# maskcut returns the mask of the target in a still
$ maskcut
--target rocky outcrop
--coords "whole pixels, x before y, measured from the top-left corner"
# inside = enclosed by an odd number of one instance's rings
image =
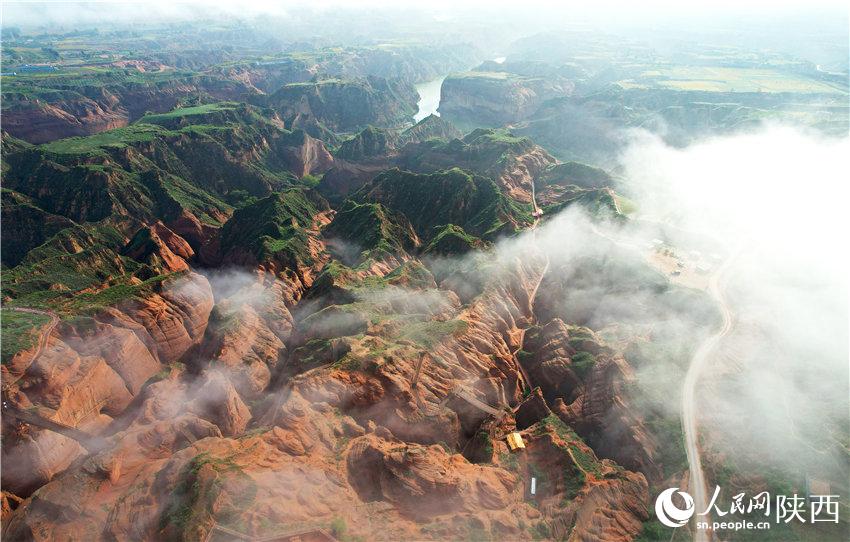
[[[380,203],[385,207],[406,216],[422,240],[427,242],[439,233],[441,228],[448,224],[456,224],[472,235],[490,239],[515,232],[525,226],[530,225],[531,217],[523,214],[491,179],[471,174],[456,168],[428,174],[418,174],[398,169],[392,169],[381,174],[357,195],[357,199]]]
[[[185,239],[192,249],[197,253],[215,237],[217,229],[210,225],[203,223],[192,213],[186,209],[182,209],[178,215],[169,221],[168,226],[174,233]]]
[[[566,162],[557,164],[548,168],[536,181],[536,199],[539,205],[543,207],[549,206],[554,211],[561,209],[568,205],[579,202],[592,211],[604,211],[615,217],[623,212],[621,202],[622,198],[615,195],[611,187],[617,185],[617,179],[603,170],[577,162]]]
[[[362,79],[343,80],[332,79],[313,82],[284,85],[271,95],[256,97],[256,101],[280,113],[287,125],[292,126],[311,121],[324,126],[336,132],[356,131],[370,125],[385,128],[400,126],[406,123],[416,113],[418,96],[414,86],[406,81],[370,76]]]
[[[143,299],[136,299],[120,309],[106,309],[104,316],[113,325],[125,326],[137,332],[143,343],[150,345],[161,363],[170,363],[179,359],[192,345],[197,343],[203,335],[213,303],[210,287],[206,279],[191,272],[184,278],[179,278],[167,284],[163,290],[157,294]]]
[[[217,426],[225,436],[235,436],[243,433],[251,417],[251,413],[226,376],[220,372],[212,370],[206,372],[198,390],[194,394],[195,398],[189,405],[187,410],[209,421]]]
[[[543,419],[523,433],[528,452],[514,458],[515,464],[474,465],[440,445],[422,445],[399,440],[389,429],[373,423],[363,425],[340,413],[312,392],[308,400],[300,395],[316,387],[302,386],[287,401],[272,429],[241,439],[222,438],[215,428],[188,414],[178,414],[185,386],[172,376],[148,387],[137,418],[116,437],[117,447],[86,458],[75,473],[62,474],[39,491],[38,497],[22,502],[3,531],[8,538],[46,540],[66,536],[98,538],[102,532],[144,540],[171,537],[203,537],[226,516],[241,526],[240,531],[253,536],[268,536],[306,522],[320,526],[343,522],[352,535],[374,533],[373,518],[380,517],[383,530],[395,536],[414,538],[455,538],[478,535],[496,538],[531,539],[534,532],[549,532],[553,537],[579,536],[582,541],[603,534],[613,540],[632,540],[646,516],[647,486],[642,476],[616,470],[611,464],[598,461],[590,450],[563,428]],[[540,478],[534,506],[528,502],[526,478],[531,471]],[[510,457],[504,442],[494,441],[499,459]],[[354,391],[366,381],[350,380],[338,390]],[[115,503],[112,507],[99,507],[98,502]],[[367,398],[349,397],[356,404]]]
[[[329,258],[320,230],[331,221],[334,214],[325,200],[314,190],[291,189],[284,192],[274,194],[239,209],[221,229],[213,244],[216,250],[214,256],[216,264],[240,266],[256,269],[271,279],[279,279],[286,289],[284,301],[289,306],[293,305],[311,284]]]
[[[333,203],[338,203],[357,190],[370,182],[381,172],[396,164],[404,165],[406,152],[399,150],[406,145],[419,143],[429,140],[449,140],[463,135],[448,122],[435,115],[431,115],[415,125],[401,132],[368,127],[353,137],[343,142],[336,154],[333,166],[323,176],[319,189],[326,198]]]
[[[352,163],[337,157],[332,167],[323,176],[318,189],[328,201],[335,204],[340,203],[359,189],[368,184],[379,174],[387,169],[386,161]]]
[[[354,440],[350,445],[346,460],[350,483],[364,501],[387,501],[402,513],[423,521],[439,516],[469,512],[486,517],[490,515],[502,517],[503,511],[513,503],[515,490],[519,484],[517,477],[502,469],[470,464],[460,456],[448,454],[440,445],[423,446],[413,445],[369,435]]]
[[[98,432],[112,419],[122,414],[147,381],[167,364],[177,360],[203,336],[212,306],[212,294],[207,280],[195,273],[167,282],[162,291],[147,298],[134,300],[103,310],[94,317],[62,324],[50,338],[46,349],[35,359],[18,359],[14,365],[4,368],[4,397],[16,407],[24,409],[34,406],[44,410],[43,416],[69,426],[88,428],[90,432]],[[9,466],[20,463],[20,468],[3,469],[3,485],[20,494],[28,494],[70,464],[83,450],[76,442],[51,432],[32,428],[23,433],[13,429],[14,437],[3,440],[4,461]]]
[[[209,325],[202,344],[190,357],[191,366],[198,372],[212,363],[220,371],[225,372],[240,396],[248,400],[257,398],[267,387],[280,360],[286,353],[285,341],[289,338],[293,327],[293,320],[285,301],[290,294],[288,286],[280,281],[274,279],[269,285],[258,275],[256,281],[247,284],[216,304],[210,318]]]
[[[255,90],[259,93],[272,93],[285,84],[309,82],[316,74],[318,68],[305,62],[292,59],[285,59],[276,62],[256,63],[222,67],[218,68],[222,76],[239,82]]]
[[[100,85],[79,88],[79,92],[65,88],[48,88],[50,99],[17,96],[13,93],[6,97],[4,90],[3,129],[16,137],[32,143],[40,143],[73,136],[85,136],[126,126],[148,112],[166,112],[176,107],[181,100],[191,95],[201,94],[219,99],[232,99],[246,95],[246,87],[236,83],[201,77],[176,78],[163,83],[139,84],[124,84],[113,81]],[[38,84],[51,85],[48,80]]]
[[[611,458],[627,468],[642,473],[651,480],[660,480],[661,472],[657,459],[658,444],[646,428],[637,410],[628,404],[624,387],[633,377],[631,369],[621,356],[614,356],[597,362],[588,376],[584,392],[568,405],[557,399],[552,409],[559,417],[586,437],[600,456]]]
[[[555,162],[554,158],[547,152],[540,147],[536,146],[526,152],[514,156],[512,160],[507,160],[498,171],[491,173],[510,196],[519,201],[531,202],[530,188],[538,176]]]
[[[115,306],[104,308],[92,318],[84,318],[61,325],[52,337],[47,349],[35,360],[18,363],[8,375],[22,391],[31,389],[38,392],[39,403],[56,406],[67,391],[67,386],[58,378],[57,369],[72,379],[76,374],[75,365],[61,362],[63,356],[77,356],[81,359],[100,359],[119,377],[122,387],[133,394],[137,393],[145,381],[160,369],[161,365],[176,361],[193,345],[199,342],[206,328],[213,301],[209,283],[199,275],[191,273],[166,282],[161,291],[143,299],[128,300]],[[37,375],[43,373],[55,374],[56,378],[45,379]],[[54,401],[47,398],[56,394],[48,390],[57,390],[59,396]],[[113,413],[121,412],[121,407],[115,407]]]
[[[178,364],[148,380],[109,425],[109,447],[79,460],[67,472],[59,473],[15,509],[6,525],[3,538],[47,540],[67,537],[89,539],[109,537],[151,540],[170,538],[204,538],[216,524],[237,526],[248,535],[267,536],[307,521],[325,527],[343,522],[351,536],[364,536],[374,531],[373,519],[380,516],[382,529],[393,537],[417,539],[477,537],[530,539],[535,532],[605,533],[623,541],[633,537],[645,517],[646,483],[641,477],[599,460],[580,438],[547,413],[544,395],[537,389],[516,413],[528,450],[513,459],[500,437],[488,438],[479,463],[471,463],[457,451],[484,428],[495,433],[512,427],[512,416],[489,424],[490,414],[461,397],[459,385],[481,403],[500,409],[523,402],[514,353],[521,345],[522,329],[533,320],[531,297],[542,277],[543,256],[532,250],[502,266],[504,273],[490,279],[478,296],[465,307],[453,292],[441,291],[417,261],[399,263],[400,269],[368,272],[358,269],[349,279],[352,296],[363,281],[387,280],[387,286],[357,301],[370,316],[353,335],[328,339],[326,361],[298,359],[307,372],[285,372],[295,360],[286,347],[301,345],[300,355],[319,354],[321,338],[295,337],[286,299],[287,284],[278,286],[267,272],[257,271],[257,279],[218,301],[202,343],[191,354],[186,371]],[[532,473],[541,473],[537,504],[529,504],[526,481]],[[416,388],[410,386],[421,351],[429,352]],[[388,317],[398,315],[426,315],[407,323]],[[315,331],[308,317],[293,323]],[[271,374],[286,375],[269,389]],[[164,349],[151,349],[161,360]]]
[[[632,540],[642,531],[642,522],[648,520],[647,505],[649,501],[649,494],[647,482],[643,477],[634,473],[623,473],[622,478],[614,480],[608,480],[591,488],[584,497],[581,507],[567,512],[567,518],[574,513],[574,525],[570,533],[570,539],[582,542],[592,542],[600,540],[625,541]]]
[[[525,429],[546,418],[551,414],[551,412],[541,392],[539,386],[530,392],[529,396],[524,399],[515,412],[516,426],[520,430]]]
[[[395,149],[395,137],[386,130],[382,130],[369,126],[348,140],[343,141],[336,154],[340,158],[351,161],[360,161],[389,156]]]
[[[334,245],[339,258],[344,264],[355,266],[370,256],[380,260],[384,254],[389,254],[398,258],[402,261],[408,258],[408,253],[416,249],[422,243],[409,221],[403,215],[391,211],[380,204],[374,203],[359,204],[349,199],[335,216],[333,222],[322,232],[333,249]]]
[[[543,326],[530,329],[526,334],[523,349],[526,353],[519,356],[519,360],[523,365],[533,381],[540,387],[545,398],[551,405],[558,397],[569,403],[581,389],[583,384],[571,367],[572,362],[570,358],[577,350],[570,345],[570,337],[568,329],[562,320],[556,318]]]
[[[449,140],[462,138],[463,133],[459,130],[450,122],[437,115],[433,114],[419,121],[417,124],[405,130],[398,135],[398,145],[403,146],[410,143],[420,143],[432,139],[436,139]]]
[[[561,79],[530,77],[504,71],[475,71],[451,75],[444,80],[441,90],[440,113],[449,120],[465,126],[497,126],[522,120],[534,113],[541,104],[549,99],[568,96],[572,93],[574,86],[571,82]]]
[[[280,149],[280,156],[286,163],[289,170],[299,177],[325,173],[333,166],[334,159],[325,147],[322,141],[314,138],[302,131],[298,130],[286,138],[286,145]]]
[[[176,272],[189,271],[187,261],[194,256],[194,252],[188,242],[161,223],[158,222],[151,227],[145,227],[139,230],[124,249],[123,254],[135,260],[147,264],[162,274]]]
[[[51,338],[47,349],[19,375],[4,373],[4,401],[19,409],[36,408],[40,416],[56,422],[74,427],[100,429],[114,416],[120,414],[132,400],[132,396],[118,373],[101,357],[80,355],[62,341]],[[56,433],[16,423],[15,419],[4,414],[3,419],[4,436],[2,449],[3,457],[2,486],[19,495],[27,495],[48,481],[56,474],[68,466],[83,450],[78,442]]]
[[[32,143],[41,143],[67,137],[88,135],[125,126],[130,122],[129,113],[123,109],[113,109],[114,104],[104,103],[85,98],[74,100],[66,100],[54,102],[45,102],[40,100],[20,103],[15,107],[4,108],[4,129],[15,136]]]

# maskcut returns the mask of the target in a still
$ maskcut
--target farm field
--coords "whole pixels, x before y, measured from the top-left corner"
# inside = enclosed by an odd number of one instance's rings
[[[728,67],[688,66],[677,66],[668,68],[645,71],[638,79],[622,81],[621,85],[627,88],[655,86],[677,90],[719,92],[757,92],[780,93],[815,93],[838,94],[843,92],[839,87],[802,76],[771,69]]]

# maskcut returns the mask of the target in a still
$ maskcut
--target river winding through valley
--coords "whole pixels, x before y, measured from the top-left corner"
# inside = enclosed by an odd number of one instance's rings
[[[414,117],[414,122],[417,123],[432,114],[439,116],[438,108],[440,103],[441,91],[442,83],[446,77],[445,75],[436,79],[415,85],[420,97],[418,104],[418,111]]]

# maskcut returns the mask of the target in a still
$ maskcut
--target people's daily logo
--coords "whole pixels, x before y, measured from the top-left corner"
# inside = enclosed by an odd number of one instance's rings
[[[655,504],[655,510],[656,516],[663,525],[670,527],[679,527],[685,525],[695,512],[695,507],[693,498],[689,494],[674,487],[661,492],[657,498]],[[684,501],[684,508],[679,508],[673,501],[673,495],[677,493]]]
[[[695,527],[699,530],[766,530],[771,528],[771,517],[778,523],[839,523],[839,495],[832,494],[784,495],[774,495],[772,500],[770,492],[763,491],[748,498],[746,493],[742,492],[732,496],[728,507],[720,504],[721,488],[716,486],[710,502],[704,511],[696,512],[694,500],[690,494],[675,487],[666,489],[659,494],[655,502],[655,513],[658,520],[667,527],[676,528],[686,525],[693,516],[697,516]],[[674,502],[675,494],[680,497]]]

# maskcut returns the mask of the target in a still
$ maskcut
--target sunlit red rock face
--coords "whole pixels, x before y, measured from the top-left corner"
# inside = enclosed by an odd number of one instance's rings
[[[134,260],[149,263],[161,268],[164,272],[177,272],[188,271],[190,266],[185,262],[194,256],[194,251],[186,240],[160,222],[156,222],[151,228],[144,227],[138,231],[125,250],[125,254]]]
[[[611,459],[654,480],[660,478],[660,471],[654,463],[658,445],[649,435],[636,409],[630,406],[624,386],[634,378],[631,368],[622,356],[602,344],[599,336],[587,335],[588,329],[574,328],[575,336],[571,338],[569,329],[562,320],[555,318],[545,325],[527,334],[523,349],[535,353],[521,360],[535,382],[540,385],[555,414],[590,441],[599,455]],[[577,367],[572,360],[580,351],[589,353],[597,359],[590,370]]]
[[[300,134],[301,140],[285,147],[283,159],[287,161],[292,172],[299,177],[309,174],[321,174],[326,172],[333,164],[333,158],[321,141],[301,132]]]
[[[146,381],[167,365],[177,360],[203,336],[213,304],[212,293],[206,279],[199,275],[192,273],[174,280],[159,294],[104,310],[93,318],[61,324],[48,340],[47,347],[36,360],[22,355],[3,368],[4,388],[11,403],[24,409],[37,405],[42,416],[64,424],[97,432],[125,411]],[[48,431],[32,428],[23,433],[11,429],[13,438],[4,440],[3,487],[25,494],[41,485],[70,464],[83,450],[75,441]],[[14,420],[4,417],[6,428],[15,426]],[[11,468],[19,462],[24,462],[17,468]]]
[[[602,460],[547,408],[579,429],[607,414],[611,364],[597,364],[585,382],[571,371],[569,327],[556,318],[530,335],[522,331],[535,323],[535,297],[547,266],[545,256],[534,248],[502,263],[466,306],[452,289],[457,282],[393,275],[413,262],[403,251],[368,264],[307,296],[328,255],[319,231],[333,216],[318,216],[308,243],[311,264],[293,270],[242,255],[241,266],[257,266],[253,273],[212,278],[227,291],[214,300],[208,280],[191,271],[148,298],[101,311],[86,327],[64,323],[50,339],[50,350],[29,366],[23,357],[3,370],[17,379],[14,400],[23,407],[38,403],[44,415],[106,438],[105,448],[89,455],[76,441],[41,430],[4,443],[4,460],[21,467],[4,471],[4,487],[31,497],[8,511],[4,535],[12,540],[204,538],[218,524],[261,536],[300,523],[326,527],[341,519],[351,534],[380,538],[453,539],[480,536],[526,540],[538,535],[630,541],[646,519],[647,485],[644,477]],[[362,318],[352,328],[333,319],[345,311],[328,311],[339,295],[367,296],[361,301],[401,315],[428,311],[428,321],[451,323],[435,337],[415,388],[411,384],[423,346],[405,337],[406,327],[390,319]],[[192,248],[164,224],[154,224],[129,246],[135,257],[157,258],[167,266],[192,257]],[[516,352],[523,346],[536,354],[526,369],[538,389],[526,400]],[[511,453],[502,438],[513,428],[522,429],[527,450]],[[387,278],[390,289],[357,294],[358,283]],[[605,399],[603,411],[586,414],[581,402],[596,394]],[[471,394],[483,405],[506,413],[496,418],[462,397]],[[530,476],[540,478],[537,495],[529,496]],[[344,292],[319,302],[334,289]]]
[[[41,143],[67,137],[87,135],[125,126],[130,122],[128,111],[121,109],[112,109],[108,103],[101,104],[91,100],[85,100],[80,102],[62,103],[38,103],[22,109],[4,111],[3,128],[16,137],[32,143]]]
[[[655,477],[652,446],[623,393],[631,371],[620,352],[568,318],[540,310],[540,284],[552,275],[547,255],[526,241],[506,254],[490,247],[536,223],[530,216],[532,184],[558,163],[532,141],[482,129],[464,138],[434,118],[390,140],[370,128],[335,159],[316,133],[283,131],[279,114],[230,103],[178,114],[157,116],[158,136],[77,157],[81,186],[107,189],[94,195],[66,189],[64,164],[46,162],[38,186],[26,174],[16,175],[19,214],[41,219],[26,206],[49,205],[51,217],[115,228],[114,246],[97,254],[95,279],[79,295],[96,302],[77,312],[68,287],[62,321],[50,334],[43,354],[31,348],[3,365],[4,395],[14,406],[93,435],[82,442],[4,416],[3,537],[10,540],[181,540],[230,539],[219,527],[258,537],[306,527],[333,530],[340,539],[392,540],[529,539],[632,540],[647,518],[647,478]],[[315,116],[348,114],[342,105],[314,101],[332,87],[313,89],[287,119],[287,128],[317,127]],[[69,260],[103,241],[87,229],[63,242]],[[510,451],[504,437],[520,430],[526,449]],[[15,141],[20,166],[40,152]],[[230,75],[260,89],[259,79],[242,71]],[[579,354],[589,351],[596,357],[592,367]],[[443,233],[456,242],[430,244]],[[29,251],[42,241],[33,238],[22,244]],[[326,174],[315,191],[312,175]],[[350,84],[332,92],[360,92]],[[403,110],[386,112],[401,123]]]
[[[510,413],[497,424],[490,439],[490,461],[475,464],[459,452],[489,416],[455,396],[444,402],[450,390],[464,383],[490,406],[515,406],[522,398],[514,354],[532,317],[532,295],[541,278],[541,255],[529,254],[524,263],[514,262],[466,309],[451,295],[437,314],[467,322],[438,342],[416,388],[409,386],[417,357],[414,345],[402,343],[381,353],[367,346],[391,343],[392,329],[370,323],[364,337],[347,339],[352,359],[362,356],[362,364],[322,365],[280,386],[265,387],[270,393],[259,402],[249,400],[265,382],[235,370],[239,363],[276,370],[266,354],[280,353],[288,329],[283,306],[244,301],[255,286],[248,287],[232,334],[219,329],[200,348],[216,361],[196,366],[197,376],[176,368],[164,371],[135,395],[135,399],[103,434],[111,444],[45,484],[10,516],[4,535],[12,539],[202,539],[218,524],[247,533],[266,536],[295,525],[345,525],[348,533],[374,539],[458,539],[485,535],[505,539],[530,539],[537,529],[551,536],[574,536],[579,540],[630,540],[646,517],[647,485],[644,478],[598,458],[570,429],[553,416],[534,422],[522,432],[527,449],[513,454],[499,435],[514,425]],[[240,298],[232,296],[215,311],[231,309]],[[531,475],[539,479],[536,496],[528,494]],[[284,324],[273,333],[274,322]]]
[[[3,130],[20,139],[33,143],[42,143],[69,137],[90,135],[125,126],[141,117],[147,112],[166,112],[177,106],[180,100],[194,93],[208,94],[220,100],[233,99],[243,96],[247,88],[235,82],[208,82],[176,79],[165,85],[147,85],[125,86],[117,85],[84,89],[85,95],[72,92],[64,96],[57,92],[59,98],[51,101],[35,98],[21,100],[3,109]]]

